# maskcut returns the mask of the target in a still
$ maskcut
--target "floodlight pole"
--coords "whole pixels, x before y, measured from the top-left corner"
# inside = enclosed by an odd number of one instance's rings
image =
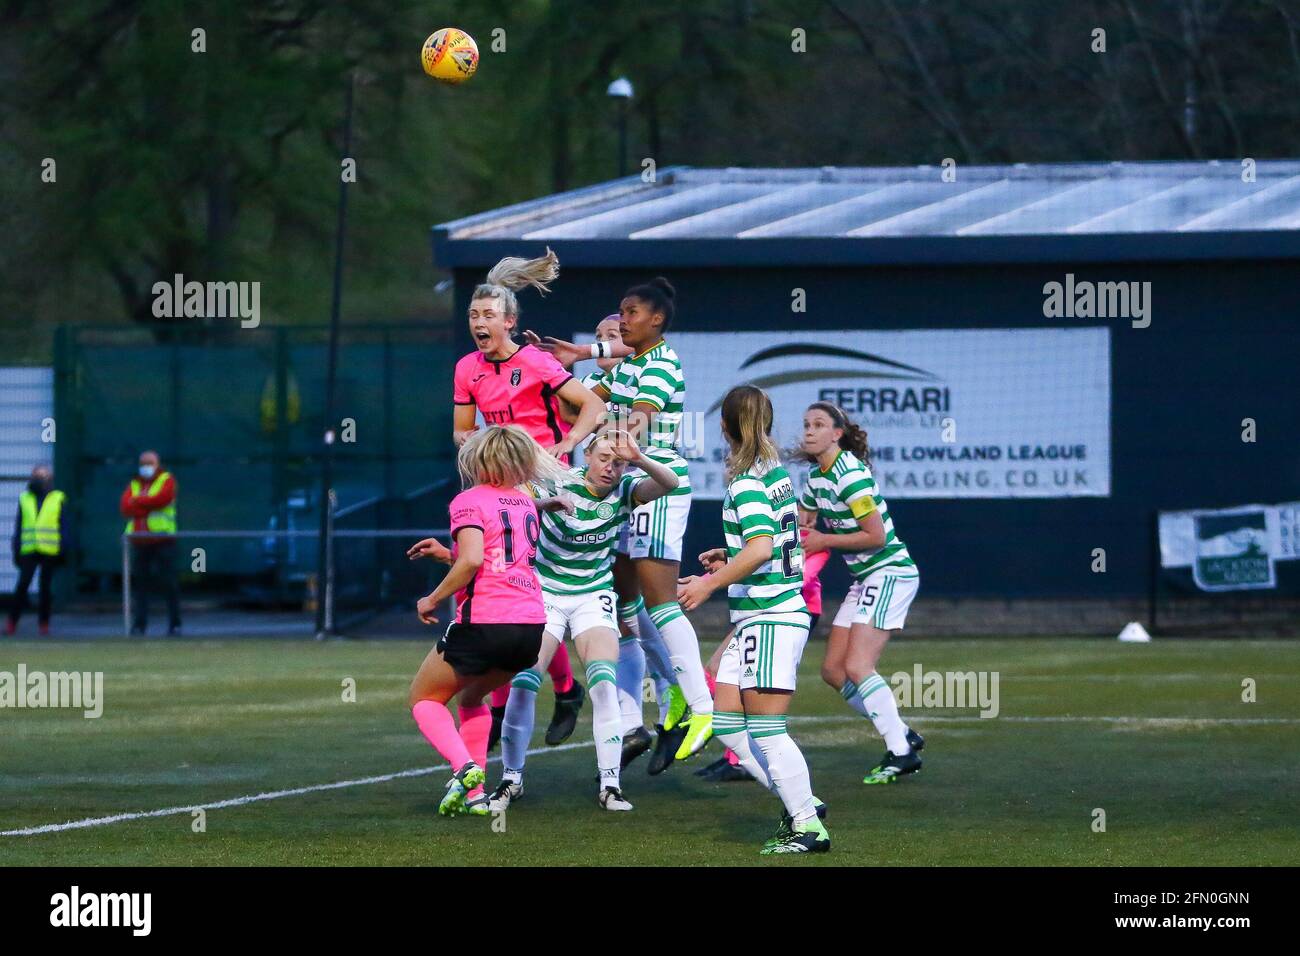
[[[627,175],[627,105],[625,99],[619,105],[619,152],[618,175],[620,179]]]
[[[348,187],[348,178],[340,172],[340,187],[337,214],[335,255],[325,391],[325,405],[320,498],[320,514],[317,577],[316,638],[320,640],[337,635],[334,619],[333,528],[332,514],[334,497],[333,480],[333,462],[335,438],[335,398],[342,283],[343,256],[345,243]],[[343,160],[349,158],[351,147],[355,74],[355,68],[348,76],[344,123]]]
[[[618,175],[620,179],[627,175],[627,134],[629,104],[634,94],[634,89],[627,77],[619,77],[608,85],[607,96],[617,101],[618,119]]]

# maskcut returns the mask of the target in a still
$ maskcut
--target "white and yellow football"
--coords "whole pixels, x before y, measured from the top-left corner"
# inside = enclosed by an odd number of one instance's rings
[[[456,85],[464,82],[474,75],[478,64],[479,54],[477,46],[472,37],[462,30],[452,27],[436,30],[427,39],[422,47],[421,60],[424,72],[441,82]]]

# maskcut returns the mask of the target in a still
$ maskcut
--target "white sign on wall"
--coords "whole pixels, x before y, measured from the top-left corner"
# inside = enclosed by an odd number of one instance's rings
[[[774,403],[776,439],[783,449],[795,446],[801,436],[803,411],[814,401],[828,400],[841,406],[868,431],[874,474],[885,498],[974,498],[1108,496],[1110,492],[1110,332],[1105,328],[1044,329],[673,332],[667,338],[682,360],[688,397],[681,438],[696,498],[720,499],[724,492],[725,443],[719,433],[719,405],[732,386],[748,382],[766,390]]]
[[[1300,559],[1300,501],[1269,505],[1248,505],[1225,509],[1161,512],[1159,516],[1159,537],[1162,568],[1192,567],[1194,581],[1202,591],[1235,590],[1276,587],[1275,561]]]

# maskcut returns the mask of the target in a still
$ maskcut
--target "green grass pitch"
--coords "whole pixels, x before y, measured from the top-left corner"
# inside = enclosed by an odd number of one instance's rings
[[[1294,801],[1300,782],[1300,642],[1160,640],[1146,646],[1096,640],[895,640],[886,652],[881,670],[996,671],[1000,676],[1000,716],[982,720],[971,711],[911,709],[904,714],[928,739],[923,773],[892,786],[864,787],[860,781],[868,761],[884,750],[873,730],[817,677],[824,644],[810,643],[790,725],[812,768],[815,791],[830,805],[831,854],[812,858],[759,858],[756,850],[775,829],[779,803],[755,784],[704,784],[690,772],[720,752],[716,743],[693,761],[650,779],[642,757],[624,776],[624,790],[637,807],[630,815],[603,812],[595,805],[589,705],[568,748],[531,756],[525,796],[496,833],[489,819],[441,819],[434,812],[447,772],[388,775],[440,765],[405,708],[408,681],[429,645],[402,641],[309,643],[254,640],[0,644],[0,669],[104,671],[104,713],[98,720],[67,710],[0,709],[0,831],[232,801],[206,811],[206,830],[195,833],[191,810],[37,834],[0,836],[0,863],[8,865],[476,865],[1222,865],[1295,864],[1300,856]],[[371,778],[380,779],[248,802],[236,798]],[[551,711],[549,684],[539,698],[536,748]],[[1242,681],[1255,681],[1257,702],[1242,702]],[[356,703],[342,701],[346,678],[356,680]],[[1097,808],[1105,811],[1105,832],[1093,831]]]

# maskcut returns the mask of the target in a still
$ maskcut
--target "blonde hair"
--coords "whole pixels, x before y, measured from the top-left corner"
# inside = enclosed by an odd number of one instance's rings
[[[752,385],[742,385],[731,389],[724,398],[721,407],[722,424],[730,448],[726,463],[727,481],[750,470],[760,462],[775,464],[779,459],[779,452],[771,437],[774,415],[771,401],[764,391]]]
[[[611,430],[603,430],[592,436],[585,446],[584,453],[589,456],[595,453],[598,445],[608,445],[611,451],[616,445],[615,433]]]
[[[498,487],[514,487],[532,481],[557,483],[568,475],[565,467],[544,450],[527,432],[517,425],[491,426],[470,436],[461,447],[457,457],[457,463],[464,489],[482,484]]]
[[[549,291],[549,283],[559,276],[559,261],[557,255],[547,246],[544,256],[530,260],[517,257],[506,257],[499,261],[488,273],[484,283],[475,287],[471,299],[491,298],[500,301],[502,310],[505,315],[519,316],[519,308],[515,291],[531,285],[542,293]]]
[[[635,444],[630,433],[624,429],[613,427],[605,427],[593,434],[584,447],[584,454],[589,456],[595,453],[597,444],[608,445],[612,453],[616,447],[620,438],[624,439],[630,443]]]

